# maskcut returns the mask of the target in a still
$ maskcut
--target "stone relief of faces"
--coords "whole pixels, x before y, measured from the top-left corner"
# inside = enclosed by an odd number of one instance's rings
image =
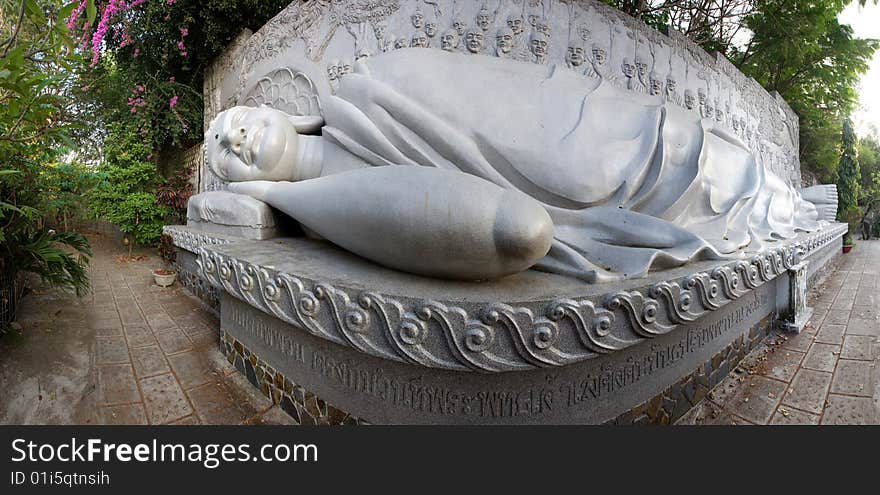
[[[586,51],[582,44],[577,42],[573,42],[568,45],[566,56],[566,65],[570,68],[577,68],[583,65],[586,61]]]
[[[428,37],[432,38],[435,37],[438,31],[438,27],[437,23],[433,22],[429,22],[425,24],[425,33]]]
[[[507,25],[511,30],[515,36],[522,34],[524,21],[521,16],[514,16],[512,15],[507,18]]]
[[[464,36],[465,33],[467,28],[467,24],[464,22],[460,20],[455,20],[452,24],[452,26],[456,31],[458,34],[458,36]]]
[[[685,107],[690,110],[694,109],[696,105],[696,99],[694,93],[690,89],[686,89],[684,93],[684,99]]]
[[[376,39],[380,44],[385,41],[385,31],[389,28],[384,24],[380,24],[373,25],[373,35],[376,36]]]
[[[327,72],[328,78],[331,84],[331,85],[335,84],[339,76],[339,60],[333,60],[327,67]]]
[[[472,53],[479,53],[483,50],[485,41],[485,36],[483,32],[475,29],[472,29],[467,32],[465,39],[465,45],[468,51]]]
[[[639,79],[639,80],[647,85],[648,65],[642,59],[636,58],[635,63]]]
[[[394,41],[394,49],[397,49],[404,48],[410,45],[407,39],[403,37],[399,38]]]
[[[420,10],[416,10],[416,11],[411,17],[411,21],[414,28],[420,29],[424,26],[425,18]]]
[[[592,51],[593,61],[597,68],[602,67],[606,64],[607,60],[607,54],[606,50],[602,47],[598,45],[593,45]]]
[[[706,91],[702,88],[698,88],[698,99],[700,106],[706,106],[707,100],[707,96]]]
[[[500,57],[509,55],[513,48],[514,34],[510,28],[506,27],[502,27],[497,31],[496,38],[496,54]]]
[[[451,52],[456,50],[459,44],[458,32],[454,29],[450,29],[443,33],[441,37],[441,49],[447,51]]]
[[[492,19],[490,13],[486,7],[482,7],[477,16],[475,20],[477,26],[484,32],[488,31],[492,23]]]
[[[411,36],[411,40],[410,47],[428,48],[429,44],[429,39],[426,33],[422,32],[416,32]]]
[[[636,73],[636,69],[635,65],[631,62],[629,58],[624,58],[622,62],[621,69],[624,76],[628,79],[632,79]]]
[[[657,74],[652,71],[649,75],[649,93],[653,96],[660,96],[663,92],[663,83],[661,77]]]
[[[545,63],[549,45],[548,37],[542,31],[534,31],[530,37],[529,47],[532,53],[535,57],[536,62],[541,63]]]

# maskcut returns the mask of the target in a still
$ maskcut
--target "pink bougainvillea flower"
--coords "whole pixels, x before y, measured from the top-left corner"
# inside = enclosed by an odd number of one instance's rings
[[[172,108],[173,109],[178,103],[179,96],[178,98],[177,94],[170,99],[169,104],[170,108]]]
[[[182,37],[184,37],[188,36],[188,28],[187,28],[183,27],[185,28],[180,28],[180,32]]]

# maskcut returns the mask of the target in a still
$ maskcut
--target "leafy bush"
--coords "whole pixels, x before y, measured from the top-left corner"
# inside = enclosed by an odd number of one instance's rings
[[[98,167],[99,183],[89,192],[89,202],[92,212],[118,226],[122,232],[129,235],[131,244],[153,245],[161,235],[165,217],[169,214],[169,209],[157,203],[156,189],[162,181],[153,164],[147,161],[148,147],[130,127],[123,124],[113,124],[104,145],[104,159]]]

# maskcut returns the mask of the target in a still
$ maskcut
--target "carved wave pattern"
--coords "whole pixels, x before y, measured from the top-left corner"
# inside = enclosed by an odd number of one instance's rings
[[[164,226],[163,233],[172,237],[172,243],[177,247],[198,254],[202,247],[208,245],[221,245],[230,243],[231,240],[203,233],[193,232],[176,228],[172,226]]]
[[[496,372],[563,366],[622,349],[669,332],[681,325],[695,321],[733,302],[780,275],[809,255],[842,235],[842,226],[818,233],[797,242],[756,255],[749,260],[738,261],[679,279],[660,282],[640,290],[615,292],[600,298],[559,299],[529,307],[495,303],[473,308],[460,307],[437,301],[413,299],[345,288],[303,278],[239,260],[203,246],[199,248],[198,264],[203,277],[213,285],[265,312],[314,335],[377,357],[434,368],[463,371]]]

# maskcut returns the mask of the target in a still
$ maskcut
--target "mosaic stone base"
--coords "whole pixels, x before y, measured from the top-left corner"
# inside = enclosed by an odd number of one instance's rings
[[[176,256],[175,268],[178,273],[177,280],[188,292],[196,297],[206,304],[215,314],[219,315],[220,307],[220,298],[218,290],[204,279],[204,277],[200,276],[198,266],[195,262],[195,257],[191,252],[179,248],[175,248]]]
[[[667,425],[675,422],[705,398],[707,394],[753,350],[768,336],[773,327],[774,321],[772,317],[768,316],[715,355],[708,361],[657,396],[626,412],[604,424],[611,425]]]
[[[300,425],[360,425],[369,423],[352,416],[328,403],[302,387],[262,360],[226,331],[221,329],[221,349],[228,361],[268,398],[276,404]]]

